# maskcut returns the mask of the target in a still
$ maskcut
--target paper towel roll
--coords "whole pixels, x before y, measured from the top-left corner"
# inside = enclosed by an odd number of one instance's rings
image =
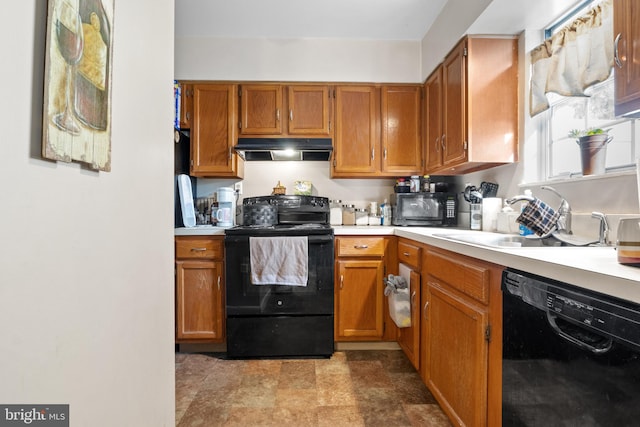
[[[502,198],[494,197],[487,198],[482,198],[482,231],[497,231],[497,217],[502,208]]]

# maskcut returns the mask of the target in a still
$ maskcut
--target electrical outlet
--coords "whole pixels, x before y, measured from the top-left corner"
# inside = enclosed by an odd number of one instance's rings
[[[234,184],[234,189],[236,193],[236,194],[240,195],[243,193],[243,189],[242,182],[238,182]]]

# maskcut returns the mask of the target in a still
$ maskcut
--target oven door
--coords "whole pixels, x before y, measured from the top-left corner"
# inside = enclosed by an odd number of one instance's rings
[[[236,316],[329,315],[333,314],[334,303],[333,266],[334,239],[332,233],[322,235],[308,235],[308,281],[307,286],[265,285],[253,285],[251,281],[249,235],[227,235],[225,239],[226,261],[226,310],[229,317]],[[286,235],[295,235],[290,232]]]

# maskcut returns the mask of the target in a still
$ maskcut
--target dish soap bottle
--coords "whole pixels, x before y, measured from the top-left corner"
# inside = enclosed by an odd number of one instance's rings
[[[529,229],[529,228],[522,224],[519,224],[519,235],[523,236],[532,235],[533,231]],[[525,197],[526,196],[533,197],[532,195],[532,191],[530,189],[526,189],[524,192]],[[523,204],[521,211],[524,210],[525,205]]]

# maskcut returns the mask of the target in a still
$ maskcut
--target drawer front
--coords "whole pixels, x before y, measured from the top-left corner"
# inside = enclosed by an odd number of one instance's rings
[[[192,237],[182,237],[176,239],[175,257],[179,259],[222,259],[224,252],[224,242],[222,238]]]
[[[479,265],[475,265],[468,261],[449,256],[429,250],[426,257],[426,265],[428,274],[455,289],[483,303],[488,304],[490,276],[490,269]]]
[[[398,244],[398,261],[405,264],[409,265],[417,269],[420,269],[421,252],[421,248],[417,246],[410,244],[406,242],[400,241]]]
[[[385,241],[383,237],[340,237],[336,239],[336,249],[338,257],[349,256],[349,257],[356,256],[375,256],[384,257]]]

